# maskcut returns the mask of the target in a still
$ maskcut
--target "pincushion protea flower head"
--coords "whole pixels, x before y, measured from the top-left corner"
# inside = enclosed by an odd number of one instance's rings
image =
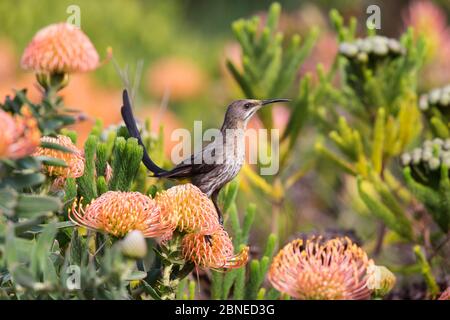
[[[248,260],[248,247],[243,248],[238,254],[234,254],[234,248],[231,240],[227,232],[222,228],[211,235],[191,234],[185,235],[182,241],[182,253],[185,259],[194,263],[198,267],[216,269],[227,268],[238,268],[246,264]]]
[[[65,152],[60,150],[52,149],[44,147],[39,147],[33,155],[36,156],[45,156],[54,158],[59,159],[65,161],[67,167],[57,166],[45,166],[45,170],[47,171],[50,176],[55,176],[65,178],[71,177],[72,178],[77,178],[83,175],[84,171],[84,158],[82,152],[74,145],[69,137],[61,135],[59,135],[56,137],[45,136],[41,138],[41,142],[45,142],[57,144],[66,148],[73,152]]]
[[[298,239],[293,241],[285,246],[274,259],[268,274],[268,279],[276,289],[298,299],[307,300],[319,299],[324,300],[356,300],[369,299],[372,293],[367,287],[367,269],[373,262],[369,260],[365,252],[348,238],[337,238],[325,241],[320,237],[312,237],[306,240]]]
[[[447,287],[445,291],[442,292],[438,299],[439,300],[450,300],[450,287]]]
[[[220,229],[221,227],[218,221],[218,216],[214,205],[210,199],[198,188],[191,184],[184,184],[175,186],[163,192],[156,195],[155,199],[161,209],[162,215],[165,220],[173,226],[173,230],[177,229],[180,232],[204,234],[210,234]]]
[[[41,134],[38,127],[37,121],[32,116],[29,110],[23,107],[22,112],[22,116],[17,115],[13,116],[6,112],[0,109],[0,158],[5,158],[16,159],[24,157],[33,153],[40,143]]]
[[[109,191],[92,201],[89,205],[85,206],[81,205],[82,198],[78,204],[75,200],[69,213],[70,220],[80,226],[108,233],[116,237],[122,237],[126,235],[131,231],[136,230],[140,231],[144,237],[160,237],[167,233],[170,227],[161,221],[160,210],[155,201],[151,198],[138,192]]]
[[[99,58],[98,53],[89,39],[82,30],[75,26],[68,23],[59,23],[50,25],[38,31],[26,48],[21,59],[21,66],[27,70],[32,70],[38,73],[50,73],[48,74],[86,72],[96,69],[99,64]]]

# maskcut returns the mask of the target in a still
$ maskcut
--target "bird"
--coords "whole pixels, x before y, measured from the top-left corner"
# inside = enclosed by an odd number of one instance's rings
[[[247,126],[249,120],[261,107],[278,102],[289,102],[291,99],[269,99],[261,100],[249,99],[235,100],[228,105],[220,131],[222,135],[222,139],[216,139],[204,147],[198,152],[193,154],[174,166],[173,169],[166,170],[156,165],[150,157],[142,140],[132,109],[131,104],[127,90],[123,90],[123,104],[121,108],[121,114],[130,136],[136,139],[143,149],[143,156],[142,161],[148,170],[153,173],[152,177],[179,180],[189,179],[191,183],[197,187],[212,200],[218,215],[219,222],[223,225],[223,215],[218,204],[218,196],[220,192],[225,185],[236,177],[244,163],[245,155],[245,149],[239,146],[243,146],[245,137],[243,133]],[[232,143],[229,142],[230,137],[237,140]]]

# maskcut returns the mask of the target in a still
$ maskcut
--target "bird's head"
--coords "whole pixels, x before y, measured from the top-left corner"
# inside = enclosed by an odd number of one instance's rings
[[[227,127],[245,127],[248,121],[258,110],[264,106],[274,103],[279,102],[289,102],[291,99],[267,99],[261,100],[247,99],[242,100],[238,100],[234,101],[228,106],[227,111],[225,117],[224,125],[227,125]]]

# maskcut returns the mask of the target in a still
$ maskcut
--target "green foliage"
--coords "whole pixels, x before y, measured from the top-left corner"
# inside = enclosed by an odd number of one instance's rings
[[[276,236],[273,234],[268,237],[266,247],[262,255],[261,259],[253,259],[248,264],[246,277],[246,268],[244,267],[227,271],[225,273],[218,271],[212,271],[211,295],[212,299],[226,299],[231,298],[235,300],[248,299],[257,299],[261,290],[265,290],[262,286],[264,282],[268,268],[274,252],[277,240]],[[256,209],[255,205],[249,205],[243,217],[242,226],[240,222],[237,209],[234,203],[234,198],[236,197],[237,183],[233,181],[228,188],[227,192],[224,197],[225,207],[229,210],[223,211],[228,214],[227,222],[230,226],[233,233],[233,243],[234,247],[240,250],[247,245],[250,232],[253,223],[255,219]],[[233,203],[230,205],[226,204]]]
[[[57,96],[54,92],[46,92],[41,102],[37,104],[32,103],[27,96],[27,90],[23,89],[15,92],[15,96],[11,99],[8,95],[2,105],[0,102],[0,108],[14,114],[20,114],[23,107],[28,108],[37,120],[41,131],[45,135],[49,135],[58,133],[60,129],[75,122],[75,118],[68,113],[64,112],[64,107],[62,98]]]
[[[273,3],[269,10],[267,21],[261,32],[261,36],[258,36],[258,27],[260,23],[260,18],[256,16],[248,20],[238,20],[233,23],[232,27],[235,35],[241,46],[243,53],[242,59],[243,63],[243,70],[239,71],[237,67],[231,61],[227,61],[227,65],[235,79],[240,86],[246,98],[263,99],[283,96],[288,90],[292,88],[296,75],[301,64],[308,55],[314,44],[317,34],[317,30],[313,30],[301,46],[301,40],[299,35],[295,35],[290,39],[286,40],[289,44],[285,51],[283,47],[283,34],[277,30],[281,7],[278,3]],[[260,115],[263,122],[267,128],[272,128],[272,117],[270,108],[261,109]]]

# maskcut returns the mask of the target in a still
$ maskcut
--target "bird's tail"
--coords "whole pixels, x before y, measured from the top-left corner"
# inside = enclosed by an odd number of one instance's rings
[[[121,107],[121,111],[122,117],[125,123],[129,133],[131,137],[137,138],[139,144],[143,147],[143,158],[142,160],[147,169],[154,173],[154,176],[158,176],[168,171],[165,170],[156,165],[151,159],[144,145],[133,114],[127,90],[123,90],[123,106]]]

